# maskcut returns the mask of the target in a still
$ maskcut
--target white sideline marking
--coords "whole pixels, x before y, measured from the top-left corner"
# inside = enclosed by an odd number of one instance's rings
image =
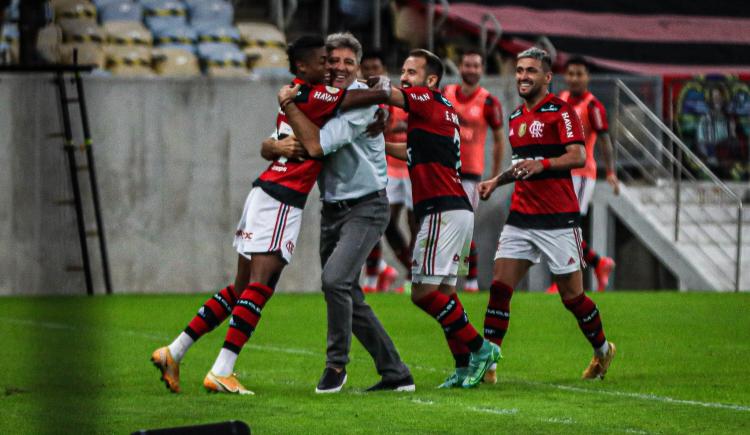
[[[693,400],[679,399],[651,394],[637,393],[608,390],[597,390],[557,384],[522,380],[518,379],[507,379],[508,382],[547,387],[568,391],[589,394],[596,394],[637,399],[641,400],[709,408],[724,409],[742,412],[750,412],[750,406],[712,402],[705,402]],[[52,329],[65,330],[78,330],[83,329],[71,324],[4,317],[0,317],[0,321],[11,324],[30,325]],[[303,349],[251,344],[247,347],[265,351],[310,356],[319,356],[319,353]],[[165,341],[171,339],[165,335],[131,330],[117,329],[114,333],[143,337],[158,341]],[[440,372],[444,371],[431,367],[412,365],[411,368],[432,372]],[[559,423],[568,424],[561,421],[554,421]],[[631,433],[643,433],[637,431]]]
[[[488,413],[498,415],[515,415],[520,411],[516,408],[507,409],[503,409],[484,407],[475,407],[467,407],[467,409],[472,411],[484,413]]]

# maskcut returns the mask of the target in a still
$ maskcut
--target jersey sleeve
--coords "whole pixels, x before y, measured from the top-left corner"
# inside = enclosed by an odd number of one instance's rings
[[[568,145],[574,143],[584,144],[585,143],[582,123],[575,110],[571,106],[566,104],[561,109],[559,112],[557,127],[561,145]]]
[[[499,128],[503,126],[503,115],[501,103],[499,101],[495,96],[489,95],[485,101],[483,113],[484,117],[490,128],[495,129]]]
[[[607,119],[606,110],[599,100],[594,99],[590,104],[588,112],[590,124],[593,130],[599,133],[606,132],[608,131],[608,123]]]
[[[428,118],[431,112],[432,104],[434,99],[432,91],[425,87],[410,87],[400,89],[404,96],[405,106],[404,111],[422,118]]]
[[[300,92],[295,99],[295,103],[306,116],[312,121],[326,119],[332,116],[340,106],[345,96],[346,90],[341,90],[323,85],[317,85],[305,89]]]

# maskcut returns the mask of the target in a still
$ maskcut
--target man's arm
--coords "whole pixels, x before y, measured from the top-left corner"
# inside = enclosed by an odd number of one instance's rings
[[[500,170],[502,163],[505,146],[505,141],[504,128],[502,127],[494,128],[492,130],[493,142],[493,146],[492,177],[497,176],[500,172]]]
[[[304,160],[308,155],[301,143],[292,136],[288,136],[283,139],[278,140],[273,137],[270,137],[263,141],[260,152],[262,157],[267,160],[272,161],[282,157],[292,160]]]
[[[616,173],[613,149],[610,136],[609,136],[608,132],[600,132],[597,142],[601,144],[602,153],[605,161],[606,173],[606,180],[612,186],[614,195],[619,195],[619,181]]]
[[[502,173],[485,181],[479,183],[477,187],[479,195],[481,200],[487,200],[495,189],[500,186],[514,182],[517,179],[514,173],[513,167]]]
[[[302,111],[292,102],[287,102],[282,108],[286,116],[287,121],[292,128],[296,137],[310,156],[315,158],[323,156],[323,150],[320,141],[320,129],[308,119]]]
[[[585,146],[580,143],[575,143],[565,146],[566,152],[562,155],[558,157],[540,160],[524,160],[513,165],[511,169],[518,179],[527,179],[546,170],[566,170],[584,167],[586,159]]]
[[[407,160],[408,158],[407,147],[407,143],[403,143],[385,142],[385,152],[392,157],[402,160]]]

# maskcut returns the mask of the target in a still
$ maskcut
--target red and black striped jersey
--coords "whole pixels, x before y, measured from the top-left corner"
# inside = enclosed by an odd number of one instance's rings
[[[412,190],[415,215],[419,218],[428,214],[443,211],[460,209],[473,210],[462,186],[459,173],[461,165],[460,152],[460,135],[459,118],[452,105],[440,92],[424,87],[409,87],[402,90],[405,101],[404,111],[409,112],[407,134],[407,162],[412,183]]]
[[[584,140],[582,124],[575,111],[569,104],[550,93],[543,100],[530,110],[524,105],[519,106],[509,117],[509,138],[513,154],[513,163],[527,159],[539,160],[558,157],[566,153],[566,146],[573,144],[583,144]],[[573,186],[570,170],[546,170],[525,180],[516,180],[512,197],[510,212],[507,223],[520,228],[551,229],[578,227],[580,223],[579,204]]]
[[[299,208],[304,208],[307,197],[313,187],[322,168],[322,160],[309,158],[301,162],[288,160],[283,156],[271,163],[267,169],[254,181],[253,186],[259,186],[268,194],[283,203]],[[309,118],[311,122],[320,128],[333,116],[343,100],[346,91],[336,88],[323,85],[311,85],[295,77],[292,84],[301,84],[300,90],[294,100],[295,105]],[[276,120],[277,138],[281,139],[293,133],[284,113],[280,109]]]

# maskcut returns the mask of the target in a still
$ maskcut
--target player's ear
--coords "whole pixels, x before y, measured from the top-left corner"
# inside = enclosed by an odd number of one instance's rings
[[[437,87],[438,81],[438,76],[434,74],[431,74],[427,76],[427,80],[426,80],[428,88],[432,88]]]

